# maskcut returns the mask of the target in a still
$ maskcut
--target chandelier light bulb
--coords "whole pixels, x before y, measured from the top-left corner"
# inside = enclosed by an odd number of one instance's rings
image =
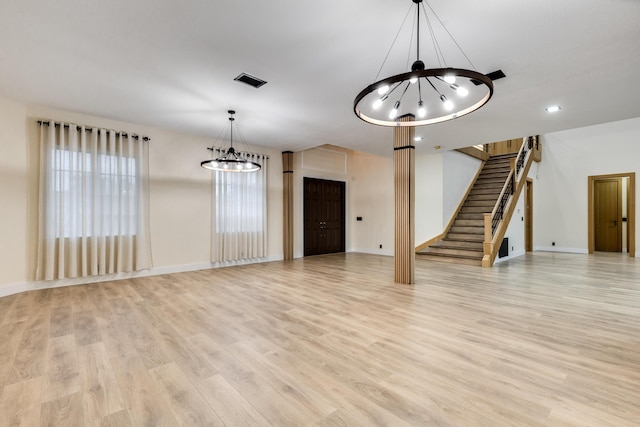
[[[443,103],[445,110],[450,111],[454,108],[454,105],[452,101],[447,99],[445,95],[441,95],[440,98]]]
[[[463,97],[467,96],[469,93],[468,89],[464,88],[466,87],[457,86],[456,89],[457,94]]]
[[[384,85],[384,86],[379,87],[377,91],[379,95],[383,95],[387,93],[389,91],[389,87],[388,85]]]
[[[423,101],[420,101],[419,100],[417,113],[418,117],[423,118],[426,116],[426,109],[424,106],[424,105]]]
[[[373,109],[379,109],[382,104],[388,97],[388,95],[385,95],[380,98],[376,100],[373,104]]]
[[[453,75],[449,74],[443,77],[444,81],[450,84],[451,84],[455,83],[456,79],[457,78]]]
[[[389,114],[389,118],[392,120],[396,118],[400,105],[400,101],[396,101],[393,108],[390,112]]]
[[[410,81],[411,84],[415,84],[418,80],[418,77],[414,76],[415,77],[411,77],[409,81]]]

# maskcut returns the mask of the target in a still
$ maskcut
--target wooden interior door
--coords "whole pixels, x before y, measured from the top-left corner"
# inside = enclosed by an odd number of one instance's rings
[[[525,190],[525,210],[524,214],[525,228],[525,251],[529,252],[533,251],[533,180],[527,179]]]
[[[621,178],[615,178],[611,179],[603,179],[594,181],[594,215],[595,251],[618,252],[622,252],[622,185]]]
[[[304,256],[341,252],[345,252],[345,182],[333,181],[304,177]]]

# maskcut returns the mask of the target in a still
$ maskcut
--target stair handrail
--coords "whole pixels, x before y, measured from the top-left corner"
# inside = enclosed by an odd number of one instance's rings
[[[487,264],[492,264],[495,257],[494,241],[497,234],[498,227],[502,221],[514,194],[518,193],[519,187],[524,177],[524,171],[531,162],[530,159],[534,146],[538,147],[538,136],[528,136],[524,141],[516,157],[511,159],[511,170],[492,211],[490,214],[485,214],[485,236],[484,240],[485,246],[485,257],[490,255],[490,262],[483,261],[483,265]]]

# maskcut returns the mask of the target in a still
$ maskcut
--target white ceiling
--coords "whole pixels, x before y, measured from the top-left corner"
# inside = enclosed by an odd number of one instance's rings
[[[248,144],[295,151],[327,143],[384,155],[392,154],[392,130],[364,123],[353,114],[353,100],[359,91],[372,82],[407,11],[414,4],[409,0],[242,0],[115,0],[103,1],[71,0],[3,0],[0,4],[0,94],[21,101],[215,138],[227,124],[227,109],[237,109],[237,123]],[[452,148],[640,116],[640,0],[553,0],[519,1],[431,0],[431,4],[480,73],[502,69],[508,78],[496,81],[493,99],[479,111],[450,122],[420,128],[416,131],[424,136],[423,150],[437,145]],[[257,90],[232,79],[243,71],[269,81]],[[547,105],[560,104],[563,111],[552,116],[543,110]],[[395,65],[384,76],[405,71],[404,63]],[[450,62],[448,66],[468,68],[468,64]],[[400,43],[406,57],[408,41]],[[431,66],[427,52],[421,59]]]

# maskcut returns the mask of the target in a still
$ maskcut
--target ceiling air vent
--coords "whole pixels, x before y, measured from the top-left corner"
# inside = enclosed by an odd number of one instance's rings
[[[258,88],[262,86],[267,83],[267,82],[263,80],[245,73],[241,73],[241,74],[237,76],[234,80],[247,84],[255,88]]]
[[[506,76],[502,70],[496,70],[485,75],[489,78],[493,81],[506,77]],[[483,84],[477,80],[471,79],[472,82],[477,86]]]

